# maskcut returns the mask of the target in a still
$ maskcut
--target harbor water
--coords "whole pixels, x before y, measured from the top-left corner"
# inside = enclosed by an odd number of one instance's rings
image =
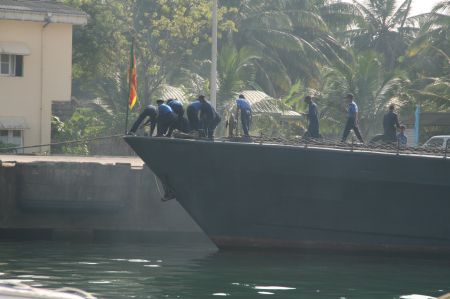
[[[345,298],[390,299],[410,294],[420,294],[438,297],[450,291],[450,258],[363,255],[286,252],[251,250],[218,251],[209,241],[174,235],[172,237],[158,238],[146,243],[79,243],[34,241],[22,242],[0,242],[0,279],[12,279],[34,286],[50,288],[75,287],[89,292],[100,298],[187,298],[192,299],[228,297],[233,298],[306,298],[341,299]]]

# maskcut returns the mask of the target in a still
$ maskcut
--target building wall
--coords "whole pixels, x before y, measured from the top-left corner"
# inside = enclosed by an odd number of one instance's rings
[[[0,20],[0,42],[20,42],[26,44],[31,51],[30,55],[24,56],[23,67],[23,77],[0,77],[0,116],[16,116],[25,118],[29,128],[24,131],[24,146],[50,143],[51,125],[51,101],[70,101],[71,89],[72,25],[51,23],[46,25],[39,22],[15,21]],[[48,151],[48,148],[35,148],[27,151],[32,152]]]

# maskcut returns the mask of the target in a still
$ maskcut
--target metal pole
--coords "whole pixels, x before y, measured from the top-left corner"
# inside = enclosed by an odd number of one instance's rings
[[[126,113],[125,126],[125,134],[129,133],[128,132],[128,125],[129,111],[129,107],[128,98],[127,101],[127,109]]]
[[[415,140],[415,146],[419,146],[420,134],[420,124],[421,108],[420,103],[418,106],[417,104],[415,115]]]
[[[217,16],[218,4],[218,0],[213,0],[212,15],[212,58],[210,86],[210,98],[212,106],[216,109],[216,103],[217,83],[217,39],[218,23]]]

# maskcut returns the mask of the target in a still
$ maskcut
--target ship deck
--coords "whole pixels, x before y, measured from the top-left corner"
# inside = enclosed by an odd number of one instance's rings
[[[445,159],[450,158],[450,149],[448,145],[446,149],[404,146],[394,143],[390,144],[382,143],[371,143],[365,144],[354,142],[345,143],[338,140],[328,139],[323,138],[319,139],[289,138],[261,136],[251,136],[250,138],[240,137],[226,137],[216,138],[214,142],[234,143],[273,146],[278,146],[298,148],[307,148],[317,150],[325,150],[351,152],[368,153],[388,155],[397,155],[419,157],[424,157]],[[183,139],[210,142],[210,140],[198,138],[180,138]]]

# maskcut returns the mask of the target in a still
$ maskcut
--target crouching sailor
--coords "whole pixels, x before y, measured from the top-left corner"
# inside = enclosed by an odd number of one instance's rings
[[[176,125],[175,123],[175,128],[184,133],[188,133],[189,131],[189,125],[184,117],[184,109],[183,104],[179,101],[175,99],[171,99],[167,100],[167,105],[171,107],[173,111],[177,116]]]
[[[153,105],[148,105],[140,114],[139,116],[133,125],[129,133],[130,134],[135,134],[141,123],[148,117],[148,120],[141,126],[144,126],[150,123],[151,128],[150,129],[150,136],[152,136],[156,126],[158,113],[156,107],[152,106]]]
[[[175,113],[173,111],[171,107],[164,103],[164,101],[160,99],[161,100],[157,100],[158,107],[157,128],[157,137],[161,137],[163,136],[170,137],[174,128],[176,124],[177,117]]]
[[[199,100],[201,104],[200,111],[200,117],[204,134],[208,139],[213,139],[214,137],[214,131],[217,126],[221,120],[221,118],[211,104],[205,100],[204,96],[200,96]]]
[[[198,115],[201,107],[202,105],[200,101],[201,97],[204,101],[204,97],[203,95],[199,95],[199,97],[194,101],[190,104],[188,105],[187,110],[186,110],[189,123],[190,130],[193,131],[198,131],[200,128],[200,124]]]

